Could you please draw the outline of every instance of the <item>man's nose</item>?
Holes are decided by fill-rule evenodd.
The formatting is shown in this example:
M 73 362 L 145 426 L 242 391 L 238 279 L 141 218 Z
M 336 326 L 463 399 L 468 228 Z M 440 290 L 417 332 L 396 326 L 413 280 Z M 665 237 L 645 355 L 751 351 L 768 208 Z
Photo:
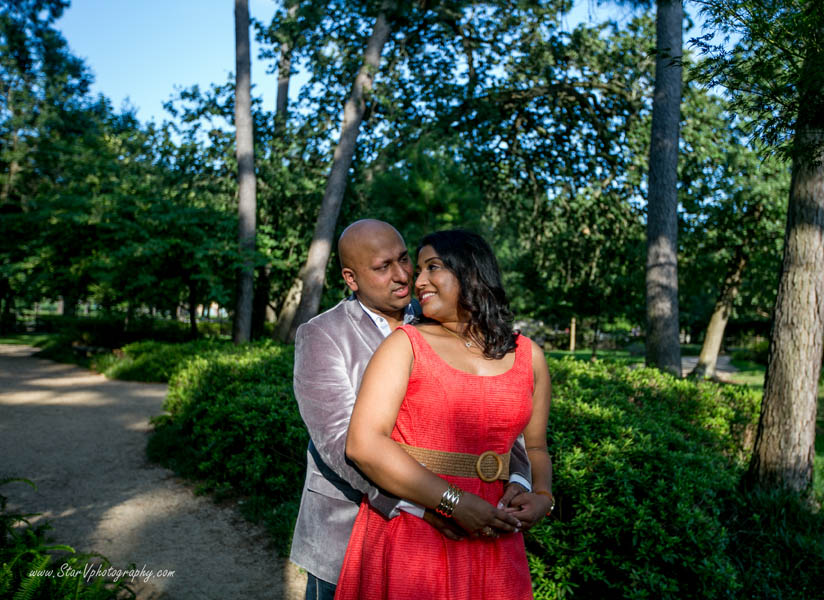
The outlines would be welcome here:
M 395 263 L 393 266 L 393 280 L 400 282 L 408 282 L 410 278 L 410 272 L 406 269 L 399 263 Z

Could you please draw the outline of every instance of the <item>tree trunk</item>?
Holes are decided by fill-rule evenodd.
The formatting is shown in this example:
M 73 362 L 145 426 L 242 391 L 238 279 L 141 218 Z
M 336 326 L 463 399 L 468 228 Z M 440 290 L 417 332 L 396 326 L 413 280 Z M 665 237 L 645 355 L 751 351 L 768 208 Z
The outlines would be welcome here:
M 748 262 L 752 240 L 745 229 L 745 238 L 736 247 L 734 256 L 729 266 L 709 323 L 697 364 L 690 373 L 690 377 L 697 378 L 710 378 L 714 377 L 718 357 L 722 343 L 725 329 L 734 303 L 739 291 L 744 271 Z M 759 202 L 745 218 L 750 224 L 757 224 L 763 215 L 764 205 Z
M 5 204 L 9 199 L 13 185 L 13 181 L 20 168 L 16 155 L 18 150 L 19 135 L 16 127 L 12 137 L 12 141 L 9 155 L 11 158 L 9 164 L 8 175 L 0 191 L 0 204 Z M 6 97 L 7 110 L 12 117 L 8 120 L 9 124 L 14 122 L 14 108 L 12 102 L 12 86 L 8 86 Z
M 821 366 L 824 331 L 824 108 L 810 109 L 802 95 L 801 110 L 812 111 L 813 115 L 800 115 L 796 138 L 796 154 L 794 158 L 783 262 L 773 320 L 761 412 L 753 454 L 746 480 L 748 484 L 763 487 L 782 487 L 799 492 L 810 489 L 812 483 L 818 384 Z M 810 104 L 821 104 L 821 98 L 808 98 Z
M 256 279 L 255 292 L 253 306 L 251 335 L 253 339 L 258 339 L 264 336 L 264 325 L 266 321 L 269 303 L 269 298 L 271 283 L 270 275 L 271 269 L 271 265 L 265 265 L 258 268 L 258 274 Z
M 365 111 L 366 97 L 372 89 L 373 77 L 378 69 L 382 51 L 391 29 L 386 14 L 395 2 L 386 2 L 377 18 L 364 55 L 364 62 L 355 80 L 350 96 L 345 105 L 340 138 L 334 154 L 334 158 L 306 261 L 288 293 L 279 317 L 275 337 L 286 342 L 293 342 L 297 327 L 308 320 L 317 313 L 324 284 L 326 266 L 332 249 L 333 237 L 345 190 L 348 172 L 351 163 L 360 126 Z
M 235 344 L 249 341 L 251 330 L 254 280 L 254 259 L 256 220 L 256 188 L 253 139 L 253 123 L 251 111 L 250 50 L 248 0 L 235 0 L 236 68 L 235 122 L 236 126 L 236 151 L 238 167 L 239 214 L 239 247 L 243 263 L 238 274 L 237 288 L 238 292 L 233 331 L 233 340 Z
M 198 336 L 197 311 L 197 302 L 196 291 L 194 282 L 190 281 L 189 284 L 189 289 L 188 308 L 190 324 L 190 336 L 191 340 L 196 340 Z
M 569 352 L 575 352 L 576 344 L 576 318 L 572 317 L 570 325 L 570 329 Z
M 294 43 L 291 39 L 281 44 L 278 66 L 278 84 L 276 100 L 276 116 L 277 126 L 282 128 L 287 118 L 288 94 L 291 72 L 291 56 Z M 288 19 L 293 19 L 297 16 L 298 4 L 296 3 L 288 9 Z
M 646 364 L 681 376 L 677 265 L 677 170 L 679 122 L 682 82 L 682 43 L 683 9 L 680 0 L 658 0 L 656 22 L 657 48 L 649 165 L 647 232 L 646 286 L 647 321 Z
M 267 321 L 275 321 L 277 316 L 273 314 L 269 306 L 269 296 L 271 292 L 271 280 L 270 276 L 272 268 L 271 264 L 266 264 L 258 270 L 254 293 L 251 328 L 251 338 L 256 339 L 265 336 L 264 325 Z M 288 116 L 288 92 L 291 73 L 291 56 L 294 43 L 291 39 L 281 44 L 278 65 L 278 82 L 275 121 L 274 125 L 276 135 L 283 136 L 286 131 L 286 124 Z M 293 19 L 297 16 L 298 4 L 296 3 L 288 9 L 288 19 Z
M 77 297 L 71 294 L 64 294 L 62 298 L 63 303 L 62 314 L 64 317 L 73 318 L 76 316 L 76 312 L 78 299 Z
M 598 315 L 595 322 L 592 342 L 591 349 L 592 350 L 590 360 L 595 361 L 597 357 L 598 339 L 599 335 L 600 321 L 600 315 Z

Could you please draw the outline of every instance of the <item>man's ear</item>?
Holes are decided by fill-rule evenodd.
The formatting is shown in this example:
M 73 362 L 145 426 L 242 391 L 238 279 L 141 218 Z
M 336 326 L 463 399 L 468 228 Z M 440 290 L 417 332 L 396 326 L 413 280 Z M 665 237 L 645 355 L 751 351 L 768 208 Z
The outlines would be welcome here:
M 341 272 L 344 281 L 349 289 L 353 292 L 358 292 L 358 285 L 355 276 L 355 272 L 351 269 L 347 267 L 344 267 Z

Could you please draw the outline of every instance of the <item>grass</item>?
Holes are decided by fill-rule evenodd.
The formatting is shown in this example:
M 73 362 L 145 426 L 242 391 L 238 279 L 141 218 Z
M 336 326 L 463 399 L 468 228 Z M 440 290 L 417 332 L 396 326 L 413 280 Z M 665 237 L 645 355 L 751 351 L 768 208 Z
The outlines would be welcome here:
M 28 345 L 38 347 L 42 347 L 47 344 L 50 339 L 54 337 L 54 334 L 44 334 L 20 333 L 0 336 L 0 344 L 23 345 Z
M 596 355 L 596 359 L 625 365 L 638 364 L 643 364 L 644 360 L 644 356 L 640 355 L 635 355 L 626 350 L 605 350 L 599 349 Z M 591 348 L 584 348 L 572 352 L 561 350 L 554 350 L 547 352 L 547 355 L 555 359 L 561 359 L 565 357 L 572 357 L 577 360 L 588 361 L 592 359 L 592 352 Z

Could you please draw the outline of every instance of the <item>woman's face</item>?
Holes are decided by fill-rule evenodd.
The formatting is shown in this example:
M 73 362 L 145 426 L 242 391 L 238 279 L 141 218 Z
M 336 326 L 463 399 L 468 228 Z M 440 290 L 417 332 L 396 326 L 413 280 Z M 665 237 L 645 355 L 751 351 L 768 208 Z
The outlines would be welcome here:
M 425 316 L 440 322 L 458 321 L 458 302 L 460 291 L 460 283 L 453 273 L 446 268 L 432 246 L 424 246 L 419 253 L 417 266 L 419 272 L 415 281 L 415 291 Z

